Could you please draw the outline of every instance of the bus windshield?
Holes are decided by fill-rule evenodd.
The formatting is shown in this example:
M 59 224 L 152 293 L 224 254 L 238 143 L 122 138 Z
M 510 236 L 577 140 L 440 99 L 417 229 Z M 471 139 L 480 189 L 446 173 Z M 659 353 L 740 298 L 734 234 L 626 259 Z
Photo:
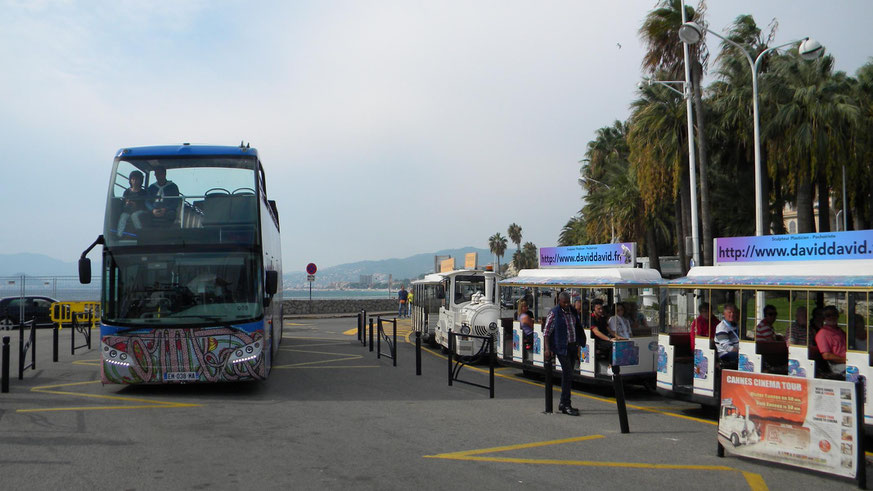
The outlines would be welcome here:
M 154 244 L 253 244 L 257 243 L 258 204 L 257 159 L 249 156 L 219 156 L 174 158 L 128 158 L 122 157 L 115 159 L 107 200 L 104 229 L 104 236 L 108 246 Z
M 241 323 L 259 317 L 262 313 L 256 270 L 256 257 L 250 253 L 240 252 L 204 253 L 187 252 L 174 254 L 106 254 L 103 279 L 104 321 L 109 324 L 157 327 L 161 325 L 176 326 L 224 323 Z

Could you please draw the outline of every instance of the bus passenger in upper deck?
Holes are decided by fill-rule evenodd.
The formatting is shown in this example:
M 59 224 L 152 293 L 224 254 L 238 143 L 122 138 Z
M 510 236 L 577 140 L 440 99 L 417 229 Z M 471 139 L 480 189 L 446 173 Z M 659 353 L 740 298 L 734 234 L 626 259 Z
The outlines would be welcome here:
M 797 308 L 794 321 L 791 325 L 789 329 L 787 342 L 790 344 L 801 345 L 806 345 L 808 337 L 807 331 L 808 329 L 807 309 L 804 305 Z
M 122 238 L 125 234 L 124 230 L 129 219 L 136 230 L 143 229 L 142 217 L 147 214 L 146 206 L 147 191 L 142 187 L 144 180 L 144 176 L 142 172 L 134 169 L 129 176 L 130 188 L 124 191 L 122 198 L 123 202 L 123 210 L 119 218 L 117 229 L 117 237 Z
M 175 220 L 176 212 L 179 203 L 178 199 L 170 199 L 170 197 L 178 197 L 180 194 L 178 187 L 174 182 L 166 180 L 166 168 L 162 166 L 155 166 L 154 169 L 155 182 L 150 185 L 148 189 L 148 199 L 146 203 L 146 207 L 151 213 L 153 223 L 167 224 L 171 223 Z
M 775 306 L 769 304 L 765 306 L 763 313 L 763 319 L 756 325 L 756 342 L 761 341 L 781 341 L 783 337 L 775 333 L 774 324 L 777 318 L 777 311 Z
M 624 340 L 628 339 L 632 336 L 630 322 L 624 317 L 625 313 L 624 303 L 620 302 L 615 304 L 614 309 L 614 315 L 608 319 L 608 328 L 613 338 L 617 340 Z
M 724 305 L 724 320 L 718 324 L 715 329 L 715 338 L 716 348 L 721 365 L 725 368 L 731 368 L 736 369 L 738 365 L 739 349 L 739 329 L 737 324 L 739 313 L 737 306 L 731 302 Z
M 846 334 L 838 327 L 839 312 L 835 306 L 828 306 L 823 309 L 823 322 L 822 327 L 815 336 L 816 343 L 823 359 L 829 363 L 832 372 L 837 373 L 844 372 L 846 368 L 846 355 L 847 347 Z

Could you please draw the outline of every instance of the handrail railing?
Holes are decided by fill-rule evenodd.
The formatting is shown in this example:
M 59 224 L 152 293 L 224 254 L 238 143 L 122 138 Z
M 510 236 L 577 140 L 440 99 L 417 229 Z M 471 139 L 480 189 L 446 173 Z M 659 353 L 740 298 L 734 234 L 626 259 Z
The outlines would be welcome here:
M 494 398 L 494 374 L 495 360 L 494 341 L 493 336 L 483 336 L 455 333 L 450 329 L 448 332 L 449 341 L 448 354 L 448 385 L 452 386 L 454 381 L 456 381 L 477 387 L 489 389 L 490 398 Z M 463 366 L 481 360 L 483 356 L 488 356 L 489 364 L 489 385 L 484 385 L 460 379 L 458 376 Z M 470 357 L 457 357 L 453 365 L 453 360 L 456 343 L 456 338 L 459 336 L 466 338 L 482 339 L 483 341 L 478 352 Z

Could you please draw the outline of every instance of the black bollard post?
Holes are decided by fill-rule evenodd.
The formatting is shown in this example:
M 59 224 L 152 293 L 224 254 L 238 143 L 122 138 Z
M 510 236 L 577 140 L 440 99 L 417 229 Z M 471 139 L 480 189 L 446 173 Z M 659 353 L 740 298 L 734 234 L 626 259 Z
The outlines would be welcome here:
M 57 323 L 53 327 L 53 362 L 58 362 L 59 342 L 59 329 Z
M 383 333 L 383 326 L 381 317 L 377 317 L 377 322 L 378 330 L 376 338 L 376 343 L 377 359 L 381 359 L 381 340 Z
M 494 350 L 494 341 L 493 336 L 488 340 L 490 347 L 489 366 L 490 364 L 489 375 L 490 398 L 494 399 L 494 370 L 496 362 L 496 354 Z
M 421 375 L 421 332 L 416 330 L 416 375 L 419 376 Z
M 35 362 L 36 358 L 35 349 L 36 341 L 36 337 L 35 318 L 30 331 L 30 335 L 31 358 L 32 360 L 31 365 L 31 369 L 34 370 L 36 369 L 36 364 Z
M 621 433 L 625 434 L 629 432 L 627 413 L 623 383 L 620 371 L 620 366 L 612 366 L 614 387 L 620 421 Z
M 544 413 L 548 414 L 553 413 L 553 367 L 551 358 L 544 361 L 545 375 L 545 409 Z
M 393 366 L 396 367 L 397 365 L 397 319 L 395 318 L 393 322 L 393 333 L 392 352 Z
M 18 356 L 18 379 L 23 380 L 24 362 L 25 358 L 24 347 L 24 333 L 23 335 L 24 328 L 23 323 L 19 323 L 19 345 Z
M 374 322 L 372 317 L 370 317 L 369 322 L 369 351 L 372 352 L 373 350 L 374 338 L 373 340 L 374 332 L 373 334 L 374 326 Z
M 357 315 L 357 338 L 359 342 L 361 341 L 361 337 L 362 333 L 361 334 L 362 320 L 362 316 L 363 310 L 361 310 Z
M 10 349 L 9 345 L 10 341 L 10 336 L 4 336 L 2 340 L 2 367 L 0 367 L 0 388 L 0 392 L 5 393 L 9 393 L 9 379 Z
M 93 321 L 93 310 L 89 310 L 87 336 L 87 346 L 89 350 L 92 348 L 91 342 L 92 334 L 92 330 L 94 326 Z
M 448 354 L 447 358 L 448 362 L 448 385 L 452 387 L 453 372 L 452 368 L 453 348 L 453 338 L 452 331 L 453 330 L 449 329 L 448 334 Z

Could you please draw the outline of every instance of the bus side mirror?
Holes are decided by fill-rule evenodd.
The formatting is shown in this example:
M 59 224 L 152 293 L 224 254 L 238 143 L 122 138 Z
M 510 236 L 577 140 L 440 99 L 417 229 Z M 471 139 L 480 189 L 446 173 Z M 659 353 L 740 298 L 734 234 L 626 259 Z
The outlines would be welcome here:
M 91 284 L 91 262 L 89 258 L 80 258 L 78 261 L 78 266 L 79 280 L 81 284 Z
M 274 270 L 266 272 L 266 283 L 265 288 L 267 295 L 275 295 L 278 290 L 278 272 Z

